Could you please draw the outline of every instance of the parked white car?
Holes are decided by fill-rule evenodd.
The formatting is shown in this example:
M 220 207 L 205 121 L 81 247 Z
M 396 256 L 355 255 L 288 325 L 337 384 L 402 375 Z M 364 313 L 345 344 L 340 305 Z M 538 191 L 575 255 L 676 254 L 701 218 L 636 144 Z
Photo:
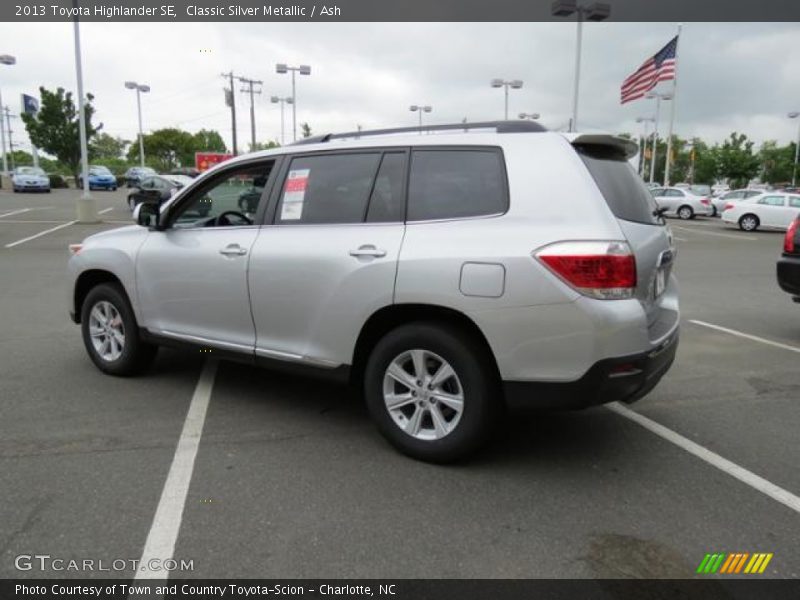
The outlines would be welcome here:
M 677 217 L 683 220 L 693 219 L 696 215 L 707 216 L 713 216 L 714 210 L 713 206 L 709 198 L 697 195 L 689 190 L 673 187 L 651 189 L 651 193 L 655 199 L 659 209 L 662 209 L 664 216 Z
M 770 192 L 766 192 L 735 203 L 729 203 L 722 214 L 723 224 L 736 226 L 745 231 L 754 231 L 760 228 L 767 229 L 785 231 L 800 213 L 800 194 L 785 194 Z
M 715 216 L 721 216 L 727 204 L 734 204 L 743 200 L 762 194 L 763 190 L 747 189 L 740 189 L 721 194 L 720 196 L 711 198 Z

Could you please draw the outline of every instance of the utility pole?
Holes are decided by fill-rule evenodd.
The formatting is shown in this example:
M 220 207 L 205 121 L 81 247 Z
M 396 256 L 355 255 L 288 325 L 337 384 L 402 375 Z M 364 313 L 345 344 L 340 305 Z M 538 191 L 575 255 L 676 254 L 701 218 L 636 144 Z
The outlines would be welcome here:
M 254 90 L 254 85 L 263 86 L 263 81 L 250 79 L 239 75 L 238 80 L 248 87 L 246 89 L 242 89 L 241 92 L 249 92 L 250 100 L 251 137 L 251 152 L 255 151 L 256 143 L 256 132 L 254 106 L 254 94 L 262 94 L 261 89 Z
M 11 169 L 14 170 L 16 166 L 14 160 L 14 146 L 12 138 L 11 118 L 16 118 L 16 115 L 11 115 L 9 106 L 5 106 L 4 109 L 6 119 L 6 123 L 8 136 L 9 154 Z
M 232 70 L 228 73 L 222 73 L 221 76 L 229 80 L 229 89 L 225 91 L 230 95 L 226 95 L 231 111 L 232 133 L 232 150 L 235 157 L 238 153 L 237 142 L 236 116 L 234 90 L 234 74 Z

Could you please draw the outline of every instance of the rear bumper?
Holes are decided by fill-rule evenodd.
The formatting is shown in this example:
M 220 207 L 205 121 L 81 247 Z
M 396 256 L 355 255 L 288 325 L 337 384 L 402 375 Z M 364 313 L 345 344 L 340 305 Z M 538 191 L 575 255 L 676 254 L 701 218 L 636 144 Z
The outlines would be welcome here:
M 641 398 L 651 391 L 672 365 L 677 350 L 679 334 L 677 329 L 657 348 L 649 352 L 633 355 L 602 360 L 594 364 L 581 379 L 570 382 L 536 382 L 504 381 L 503 386 L 507 405 L 511 408 L 562 409 L 577 409 L 616 401 L 633 402 Z
M 796 297 L 800 296 L 800 256 L 784 255 L 777 261 L 777 277 L 778 283 L 782 290 Z

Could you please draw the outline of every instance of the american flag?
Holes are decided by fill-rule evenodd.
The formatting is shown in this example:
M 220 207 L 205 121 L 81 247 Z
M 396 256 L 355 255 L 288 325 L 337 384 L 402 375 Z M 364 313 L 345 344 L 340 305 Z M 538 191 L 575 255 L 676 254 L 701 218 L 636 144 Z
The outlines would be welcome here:
M 675 80 L 675 65 L 678 39 L 676 35 L 672 40 L 653 56 L 647 60 L 632 74 L 624 80 L 621 89 L 621 105 L 640 98 L 662 81 Z

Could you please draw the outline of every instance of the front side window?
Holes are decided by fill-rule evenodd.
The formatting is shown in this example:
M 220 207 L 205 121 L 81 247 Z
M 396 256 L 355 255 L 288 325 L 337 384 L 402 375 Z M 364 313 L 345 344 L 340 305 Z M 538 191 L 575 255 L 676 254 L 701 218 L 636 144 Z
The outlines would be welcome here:
M 228 226 L 248 226 L 254 223 L 256 213 L 264 197 L 264 192 L 274 161 L 256 166 L 244 166 L 238 169 L 231 170 L 201 186 L 176 208 L 175 213 L 169 217 L 173 228 L 188 228 Z
M 300 224 L 334 224 L 363 223 L 376 174 L 381 158 L 381 152 L 365 153 L 351 153 L 297 157 L 292 160 L 285 180 L 277 210 L 276 223 L 287 225 Z
M 416 221 L 463 218 L 505 213 L 508 205 L 502 154 L 492 149 L 435 150 L 422 149 L 412 152 L 409 186 L 407 221 Z

